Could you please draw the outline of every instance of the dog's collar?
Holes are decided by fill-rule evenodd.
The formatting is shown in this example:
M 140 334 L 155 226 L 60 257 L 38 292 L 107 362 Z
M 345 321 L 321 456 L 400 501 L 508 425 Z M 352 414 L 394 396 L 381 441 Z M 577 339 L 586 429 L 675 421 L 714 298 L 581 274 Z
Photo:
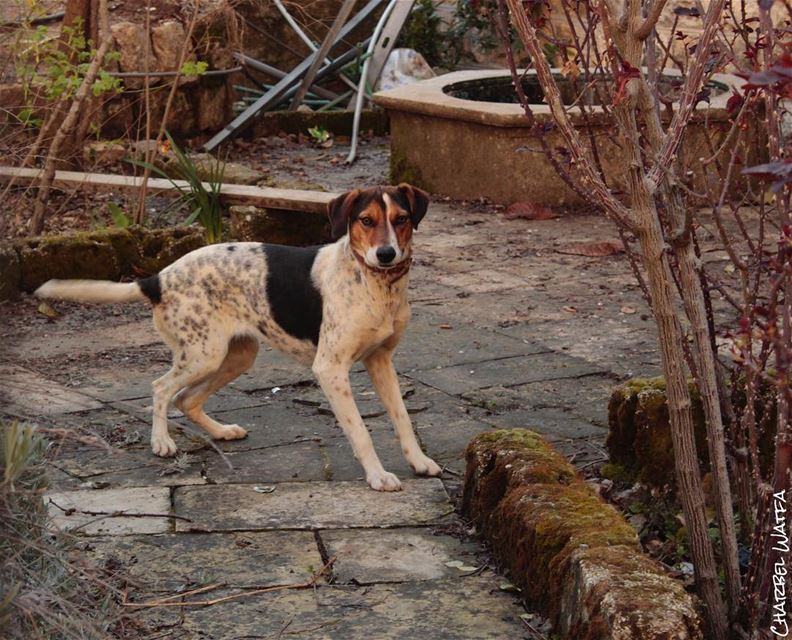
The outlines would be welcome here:
M 388 280 L 388 284 L 392 285 L 406 275 L 410 268 L 412 260 L 412 256 L 407 258 L 394 267 L 386 268 L 373 267 L 367 264 L 363 258 L 350 248 L 351 252 L 360 265 L 365 269 L 378 275 L 383 276 Z

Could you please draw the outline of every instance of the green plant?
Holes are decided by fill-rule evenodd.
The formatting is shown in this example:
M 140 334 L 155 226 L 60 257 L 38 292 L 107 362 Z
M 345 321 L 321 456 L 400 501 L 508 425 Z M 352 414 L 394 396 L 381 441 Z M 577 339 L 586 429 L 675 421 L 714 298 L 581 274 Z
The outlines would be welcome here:
M 411 13 L 408 21 L 399 36 L 397 46 L 413 49 L 421 53 L 431 66 L 439 65 L 444 61 L 445 37 L 439 31 L 442 21 L 436 12 L 433 0 L 417 0 Z
M 453 16 L 446 25 L 436 11 L 436 6 L 433 0 L 417 0 L 409 19 L 399 36 L 396 46 L 414 49 L 423 55 L 429 65 L 452 69 L 469 56 L 468 48 L 471 46 L 483 52 L 491 51 L 498 46 L 498 38 L 493 26 L 492 17 L 496 10 L 496 0 L 458 0 Z
M 204 229 L 206 240 L 210 245 L 222 241 L 222 220 L 224 211 L 221 195 L 221 188 L 226 162 L 214 159 L 208 164 L 202 164 L 200 168 L 175 142 L 170 134 L 166 132 L 168 143 L 174 158 L 172 164 L 178 177 L 187 184 L 174 179 L 159 167 L 151 163 L 134 159 L 126 160 L 169 180 L 180 193 L 177 203 L 186 206 L 190 212 L 184 224 L 189 224 L 198 221 Z
M 51 36 L 47 27 L 41 26 L 29 32 L 16 43 L 15 50 L 15 65 L 17 77 L 23 86 L 28 102 L 34 93 L 42 96 L 51 101 L 73 96 L 83 81 L 91 61 L 97 53 L 91 41 L 84 38 L 81 20 L 77 20 L 71 25 L 63 26 L 61 39 Z M 120 79 L 114 77 L 106 70 L 101 70 L 91 88 L 94 96 L 121 91 Z M 110 52 L 105 57 L 105 65 L 118 60 L 121 55 L 117 52 Z
M 202 76 L 208 70 L 208 63 L 201 61 L 187 61 L 181 66 L 180 73 L 185 76 Z
M 315 143 L 320 144 L 325 143 L 330 137 L 330 132 L 325 128 L 319 125 L 312 127 L 308 128 L 308 132 L 312 139 Z
M 113 202 L 108 202 L 108 210 L 115 227 L 123 229 L 129 227 L 132 221 L 124 212 L 119 205 Z

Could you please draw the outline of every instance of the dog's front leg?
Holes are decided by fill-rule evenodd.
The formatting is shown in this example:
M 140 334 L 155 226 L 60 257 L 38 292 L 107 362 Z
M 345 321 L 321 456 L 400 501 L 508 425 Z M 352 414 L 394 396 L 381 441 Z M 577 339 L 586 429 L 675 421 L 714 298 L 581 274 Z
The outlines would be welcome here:
M 392 362 L 392 351 L 384 348 L 376 351 L 365 359 L 364 363 L 368 371 L 375 389 L 390 417 L 400 442 L 404 456 L 417 475 L 439 476 L 442 470 L 436 462 L 424 454 L 415 436 L 409 416 L 400 391 L 397 374 Z
M 380 491 L 401 491 L 401 484 L 398 478 L 384 469 L 374 449 L 373 443 L 355 403 L 349 379 L 349 371 L 351 363 L 338 362 L 338 355 L 323 355 L 320 349 L 314 362 L 312 369 L 322 389 L 329 401 L 335 416 L 351 445 L 355 456 L 364 468 L 367 482 L 371 488 Z

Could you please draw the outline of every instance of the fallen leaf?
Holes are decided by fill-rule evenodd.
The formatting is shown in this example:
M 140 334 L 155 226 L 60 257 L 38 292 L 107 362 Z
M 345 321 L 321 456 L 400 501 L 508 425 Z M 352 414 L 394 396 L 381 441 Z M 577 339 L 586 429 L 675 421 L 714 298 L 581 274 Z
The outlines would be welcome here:
M 636 309 L 630 306 L 624 306 L 621 308 L 621 312 L 625 314 L 632 314 L 636 313 Z
M 576 255 L 588 257 L 602 257 L 622 253 L 625 249 L 620 241 L 600 241 L 598 242 L 577 242 L 560 245 L 554 248 L 555 251 L 563 254 Z
M 565 63 L 561 69 L 561 73 L 564 78 L 571 76 L 574 80 L 580 75 L 581 71 L 575 59 L 570 59 Z
M 571 306 L 566 306 L 562 307 L 563 310 L 570 313 L 577 313 L 578 310 L 575 307 Z
M 452 329 L 452 326 L 449 324 L 441 324 L 437 326 L 441 329 L 445 329 L 447 330 Z
M 42 301 L 37 308 L 38 312 L 47 317 L 53 319 L 60 317 L 61 314 L 47 303 Z
M 520 218 L 530 220 L 545 220 L 558 218 L 559 215 L 543 205 L 529 202 L 514 202 L 505 211 L 504 216 L 508 219 L 515 219 Z
M 267 494 L 272 493 L 276 490 L 276 486 L 267 486 L 265 485 L 263 486 L 258 485 L 253 487 L 253 490 L 258 493 Z
M 446 567 L 454 568 L 458 568 L 464 565 L 465 564 L 461 561 L 457 560 L 451 560 L 453 561 L 448 561 L 444 563 Z

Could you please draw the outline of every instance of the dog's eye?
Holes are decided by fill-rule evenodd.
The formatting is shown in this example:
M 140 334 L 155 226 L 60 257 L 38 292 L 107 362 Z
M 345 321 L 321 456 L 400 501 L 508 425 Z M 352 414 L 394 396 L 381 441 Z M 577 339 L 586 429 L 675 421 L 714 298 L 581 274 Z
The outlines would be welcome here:
M 409 219 L 409 217 L 405 215 L 400 215 L 399 217 L 398 215 L 394 221 L 395 226 L 396 225 L 401 225 L 406 223 Z
M 374 227 L 375 223 L 373 219 L 369 217 L 362 217 L 364 218 L 360 218 L 360 221 L 363 226 L 368 227 Z

